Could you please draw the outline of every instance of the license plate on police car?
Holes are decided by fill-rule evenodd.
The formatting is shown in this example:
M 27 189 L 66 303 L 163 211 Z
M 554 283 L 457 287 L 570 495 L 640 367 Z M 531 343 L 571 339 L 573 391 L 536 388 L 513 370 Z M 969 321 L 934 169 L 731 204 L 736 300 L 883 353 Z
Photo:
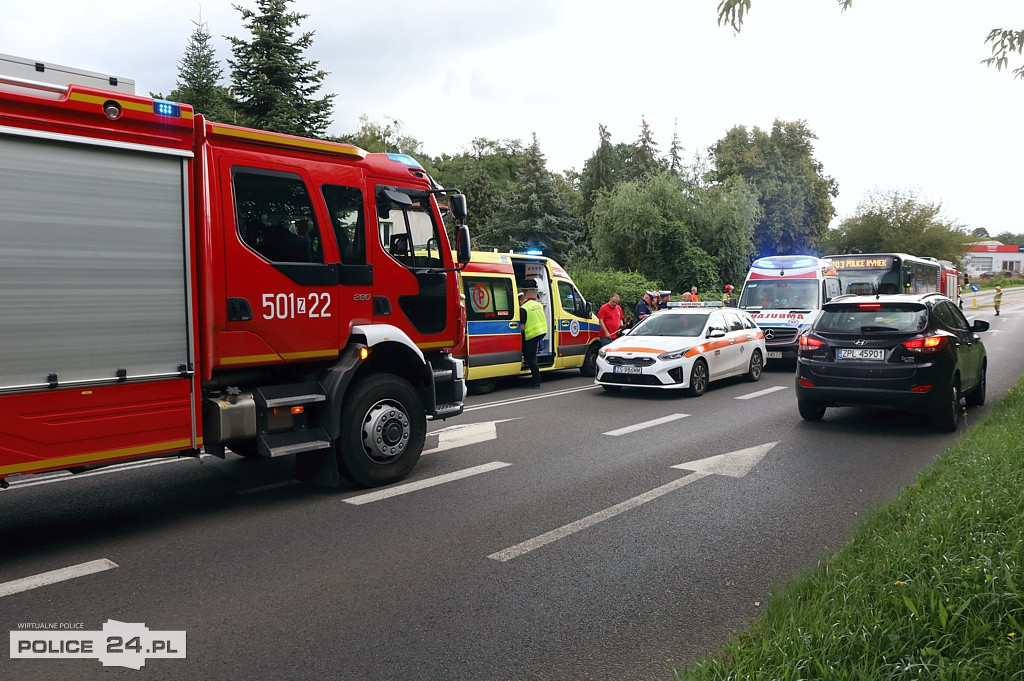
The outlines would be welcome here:
M 885 349 L 850 348 L 844 349 L 837 349 L 837 359 L 881 360 L 885 360 Z
M 641 367 L 635 366 L 618 365 L 613 367 L 613 373 L 639 374 L 643 373 Z
M 784 354 L 780 351 L 768 351 L 766 356 L 770 359 L 781 359 Z

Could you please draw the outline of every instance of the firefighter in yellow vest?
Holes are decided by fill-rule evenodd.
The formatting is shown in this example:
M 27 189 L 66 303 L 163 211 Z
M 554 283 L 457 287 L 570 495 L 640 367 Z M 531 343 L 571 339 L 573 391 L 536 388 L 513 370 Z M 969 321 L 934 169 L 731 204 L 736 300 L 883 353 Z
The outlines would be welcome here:
M 520 290 L 519 294 L 520 310 L 520 324 L 522 331 L 523 362 L 531 369 L 531 388 L 540 388 L 541 376 L 537 358 L 538 344 L 547 333 L 547 328 L 543 306 L 535 300 L 535 292 L 526 293 Z
M 995 288 L 995 292 L 993 300 L 993 304 L 995 311 L 995 315 L 998 316 L 1000 315 L 1000 311 L 1002 296 L 1002 291 L 1001 286 L 997 285 Z

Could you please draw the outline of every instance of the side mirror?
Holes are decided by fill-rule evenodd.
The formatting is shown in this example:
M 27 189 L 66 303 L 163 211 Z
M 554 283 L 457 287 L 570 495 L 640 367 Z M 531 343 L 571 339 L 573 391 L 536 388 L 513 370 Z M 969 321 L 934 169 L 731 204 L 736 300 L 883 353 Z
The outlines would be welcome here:
M 592 303 L 587 302 L 585 306 L 584 316 L 590 318 L 593 314 L 593 307 Z
M 460 224 L 457 229 L 456 236 L 456 251 L 459 264 L 464 265 L 468 264 L 471 260 L 471 243 L 470 232 L 468 226 L 464 224 Z
M 710 329 L 707 336 L 709 338 L 722 338 L 726 336 L 726 332 L 720 329 Z
M 468 217 L 467 204 L 465 195 L 460 193 L 461 194 L 453 194 L 449 196 L 449 208 L 456 219 L 461 223 L 465 221 Z
M 975 320 L 971 328 L 972 332 L 982 332 L 986 331 L 990 328 L 990 324 L 988 321 L 980 320 Z

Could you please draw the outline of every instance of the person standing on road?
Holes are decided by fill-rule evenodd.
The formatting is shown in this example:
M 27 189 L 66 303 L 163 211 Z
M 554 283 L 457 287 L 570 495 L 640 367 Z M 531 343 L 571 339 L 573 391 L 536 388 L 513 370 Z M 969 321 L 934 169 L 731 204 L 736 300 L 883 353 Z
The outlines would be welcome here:
M 669 305 L 671 293 L 670 291 L 659 291 L 659 299 L 658 310 L 667 309 Z
M 691 302 L 699 302 L 698 294 L 698 290 L 696 286 L 692 286 L 690 292 L 691 298 Z
M 653 311 L 652 307 L 657 295 L 650 291 L 646 291 L 642 299 L 636 304 L 635 309 L 634 322 L 639 322 L 651 315 Z
M 598 316 L 600 327 L 600 342 L 602 346 L 609 344 L 617 337 L 622 326 L 623 318 L 623 313 L 622 309 L 619 305 L 620 297 L 618 294 L 612 294 L 608 302 L 601 306 L 598 312 Z
M 999 316 L 1002 296 L 1002 291 L 1001 286 L 997 285 L 995 288 L 995 294 L 993 300 L 993 304 L 995 311 L 995 316 Z
M 732 306 L 732 295 L 734 287 L 730 284 L 726 284 L 724 288 L 724 293 L 722 299 L 723 305 L 727 307 Z
M 521 290 L 519 294 L 520 308 L 520 323 L 522 331 L 523 360 L 531 370 L 531 388 L 541 388 L 541 376 L 537 356 L 539 342 L 547 334 L 547 327 L 543 307 L 535 298 L 535 293 L 527 294 Z

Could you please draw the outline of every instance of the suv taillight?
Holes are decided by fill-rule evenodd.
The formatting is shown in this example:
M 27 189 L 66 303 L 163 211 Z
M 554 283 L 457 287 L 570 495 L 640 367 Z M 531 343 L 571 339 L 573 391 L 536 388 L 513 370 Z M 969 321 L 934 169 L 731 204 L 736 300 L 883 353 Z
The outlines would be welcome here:
M 822 347 L 823 341 L 817 338 L 805 334 L 800 336 L 799 343 L 799 352 L 813 352 Z
M 926 354 L 935 353 L 941 350 L 947 342 L 947 336 L 943 335 L 935 335 L 925 337 L 917 338 L 904 342 L 903 345 L 909 351 L 922 354 Z

